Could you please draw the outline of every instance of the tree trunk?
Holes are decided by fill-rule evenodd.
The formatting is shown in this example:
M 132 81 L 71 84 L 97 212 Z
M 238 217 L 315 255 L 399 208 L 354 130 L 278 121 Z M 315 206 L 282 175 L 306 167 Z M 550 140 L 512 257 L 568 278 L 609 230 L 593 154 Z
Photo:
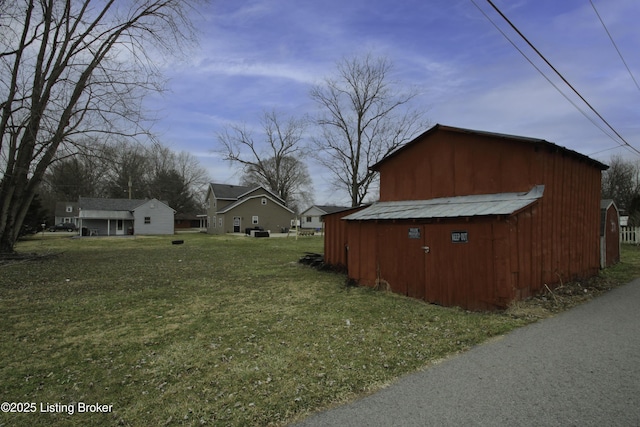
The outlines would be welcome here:
M 23 189 L 29 185 L 25 181 L 22 186 L 18 186 L 12 179 L 5 179 L 0 184 L 0 199 L 2 202 L 2 207 L 0 213 L 2 219 L 0 222 L 0 254 L 13 253 L 15 244 L 19 235 L 20 227 L 23 222 L 31 202 L 35 194 L 33 191 L 26 191 Z

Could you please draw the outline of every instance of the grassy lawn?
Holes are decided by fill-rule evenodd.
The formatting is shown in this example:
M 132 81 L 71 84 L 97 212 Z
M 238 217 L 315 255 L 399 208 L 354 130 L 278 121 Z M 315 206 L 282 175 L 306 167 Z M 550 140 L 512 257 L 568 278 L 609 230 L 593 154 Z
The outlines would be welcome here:
M 0 413 L 0 425 L 132 425 L 234 425 L 284 425 L 312 412 L 377 390 L 394 379 L 531 321 L 508 313 L 473 313 L 434 306 L 393 294 L 346 286 L 344 276 L 300 266 L 296 261 L 305 251 L 322 252 L 322 238 L 257 239 L 187 234 L 183 245 L 171 245 L 172 237 L 72 239 L 58 236 L 37 236 L 18 245 L 17 251 L 60 254 L 43 260 L 0 265 L 0 359 L 0 391 L 3 402 L 34 402 L 38 406 L 35 414 Z M 605 272 L 603 282 L 616 283 L 640 276 L 640 250 L 625 247 L 623 263 Z M 77 413 L 78 403 L 113 405 L 110 413 Z M 77 410 L 41 413 L 41 407 L 58 403 Z

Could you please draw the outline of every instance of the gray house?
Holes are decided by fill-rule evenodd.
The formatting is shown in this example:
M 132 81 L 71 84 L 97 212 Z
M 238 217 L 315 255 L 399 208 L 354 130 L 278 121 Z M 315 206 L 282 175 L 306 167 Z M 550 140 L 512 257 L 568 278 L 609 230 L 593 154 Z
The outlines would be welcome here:
M 295 215 L 293 211 L 287 207 L 282 199 L 272 192 L 261 186 L 256 187 L 211 183 L 208 189 L 206 201 L 208 225 L 207 232 L 211 234 L 242 233 L 249 228 L 259 228 L 273 232 L 279 232 L 290 227 Z
M 54 224 L 67 223 L 71 223 L 77 226 L 78 224 L 78 202 L 56 202 L 55 210 L 54 215 L 55 217 Z
M 114 236 L 130 234 L 141 235 L 159 235 L 174 234 L 174 219 L 175 211 L 165 203 L 156 199 L 139 200 L 135 199 L 116 199 L 88 198 L 80 197 L 78 204 L 78 227 L 85 230 L 88 235 Z

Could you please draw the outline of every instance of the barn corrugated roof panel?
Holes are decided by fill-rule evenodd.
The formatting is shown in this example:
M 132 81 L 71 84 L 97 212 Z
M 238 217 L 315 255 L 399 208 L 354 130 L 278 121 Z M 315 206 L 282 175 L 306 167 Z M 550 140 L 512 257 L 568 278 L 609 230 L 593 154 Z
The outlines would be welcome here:
M 494 138 L 503 139 L 512 141 L 533 144 L 541 144 L 564 153 L 574 158 L 581 159 L 602 170 L 607 170 L 609 166 L 578 152 L 542 139 L 484 131 L 448 126 L 440 124 L 436 124 L 425 132 L 394 151 L 370 167 L 371 170 L 380 171 L 380 165 L 401 152 L 439 130 L 446 132 L 463 133 L 471 135 L 486 136 Z
M 431 199 L 425 200 L 378 202 L 365 209 L 344 217 L 345 220 L 355 220 L 359 221 L 372 220 L 430 219 L 502 215 L 511 215 L 527 207 L 541 198 L 544 191 L 544 185 L 538 185 L 528 192 L 524 193 L 505 193 L 463 196 Z

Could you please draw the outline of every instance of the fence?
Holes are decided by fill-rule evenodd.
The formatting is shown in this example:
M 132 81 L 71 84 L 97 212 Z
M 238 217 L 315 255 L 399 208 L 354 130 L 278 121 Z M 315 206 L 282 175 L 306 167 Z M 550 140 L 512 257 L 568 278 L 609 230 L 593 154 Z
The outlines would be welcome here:
M 640 244 L 640 227 L 620 226 L 620 243 Z

